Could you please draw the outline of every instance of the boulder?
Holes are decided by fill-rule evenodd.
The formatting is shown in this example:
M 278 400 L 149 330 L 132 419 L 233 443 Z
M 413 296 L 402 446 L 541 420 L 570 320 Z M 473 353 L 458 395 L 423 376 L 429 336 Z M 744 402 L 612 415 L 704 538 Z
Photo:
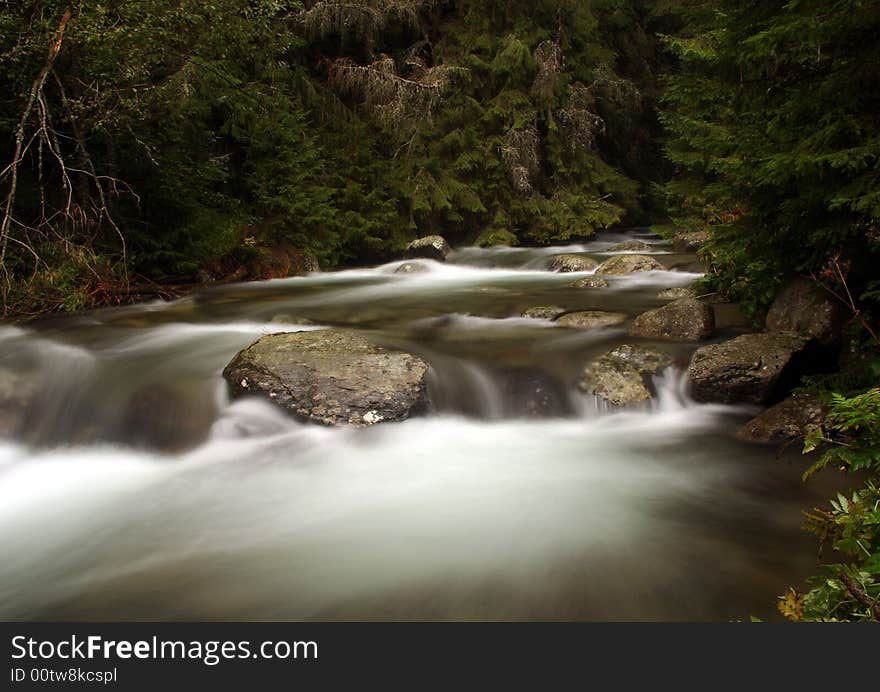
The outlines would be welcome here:
M 714 312 L 712 307 L 694 298 L 683 298 L 651 311 L 638 315 L 629 331 L 632 336 L 679 341 L 699 341 L 711 337 L 715 327 Z
M 649 252 L 653 250 L 653 246 L 643 241 L 635 240 L 630 240 L 614 245 L 602 251 L 604 252 Z
M 647 376 L 655 374 L 672 363 L 672 359 L 668 354 L 634 345 L 624 344 L 584 367 L 578 386 L 581 390 L 598 397 L 616 406 L 636 404 L 649 400 L 652 395 L 647 383 Z
M 597 276 L 589 276 L 578 280 L 570 284 L 570 287 L 579 289 L 586 288 L 594 289 L 595 288 L 606 288 L 610 284 L 604 279 Z
M 571 254 L 562 254 L 554 257 L 549 266 L 549 271 L 564 273 L 584 272 L 594 270 L 599 264 L 591 258 L 579 255 Z
M 565 308 L 558 306 L 537 306 L 526 309 L 522 314 L 522 317 L 538 319 L 553 320 L 564 314 L 566 310 Z
M 596 270 L 596 275 L 621 275 L 639 272 L 658 270 L 662 270 L 666 268 L 652 257 L 634 254 L 625 254 L 613 257 L 605 261 Z
M 827 414 L 827 406 L 823 398 L 817 394 L 805 393 L 798 393 L 771 407 L 744 425 L 738 432 L 738 438 L 754 442 L 780 442 L 804 436 L 812 430 L 821 427 Z
M 698 400 L 707 402 L 767 404 L 778 400 L 795 384 L 807 361 L 806 355 L 807 340 L 792 333 L 761 333 L 742 335 L 731 340 L 702 347 L 696 351 L 691 361 L 688 372 L 694 397 Z
M 838 342 L 847 317 L 844 308 L 834 297 L 807 278 L 796 278 L 787 284 L 777 296 L 767 315 L 766 326 L 768 331 L 784 331 L 793 332 L 805 337 L 814 339 L 823 346 L 831 346 Z
M 558 318 L 556 322 L 559 326 L 570 328 L 587 329 L 612 326 L 621 324 L 627 320 L 627 315 L 620 313 L 597 311 L 582 311 L 576 312 L 568 313 Z
M 412 354 L 380 348 L 356 333 L 344 329 L 267 335 L 236 355 L 223 372 L 233 396 L 255 395 L 263 397 L 301 419 L 327 425 L 371 425 L 381 422 L 402 420 L 427 409 L 427 363 Z
M 407 247 L 403 256 L 407 259 L 418 259 L 418 258 L 431 259 L 440 262 L 445 262 L 451 251 L 451 247 L 443 237 L 438 235 L 433 235 L 420 238 L 412 241 Z
M 695 252 L 704 246 L 709 240 L 709 233 L 706 231 L 684 231 L 676 234 L 673 239 L 673 247 L 676 252 L 683 253 Z

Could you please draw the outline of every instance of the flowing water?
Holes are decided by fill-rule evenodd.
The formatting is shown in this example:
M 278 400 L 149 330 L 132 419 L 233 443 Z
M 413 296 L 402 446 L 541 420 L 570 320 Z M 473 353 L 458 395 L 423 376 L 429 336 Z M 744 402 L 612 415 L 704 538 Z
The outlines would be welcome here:
M 695 345 L 655 344 L 626 337 L 626 327 L 576 331 L 517 316 L 528 306 L 547 305 L 637 313 L 661 305 L 660 289 L 689 284 L 701 271 L 693 256 L 674 254 L 642 230 L 565 248 L 460 250 L 445 264 L 418 260 L 422 273 L 395 274 L 400 264 L 208 289 L 173 303 L 155 303 L 15 327 L 0 325 L 0 619 L 630 619 L 721 620 L 773 615 L 775 595 L 815 570 L 812 539 L 801 530 L 801 511 L 820 501 L 825 489 L 799 483 L 800 466 L 776 459 L 773 449 L 741 443 L 733 435 L 750 410 L 690 401 L 683 369 Z M 425 417 L 363 429 L 331 429 L 299 423 L 261 400 L 229 401 L 220 372 L 234 354 L 264 333 L 351 326 L 383 344 L 413 351 L 429 361 L 431 410 Z M 677 359 L 654 383 L 658 394 L 650 406 L 614 412 L 573 386 L 582 365 L 624 341 L 662 347 Z M 576 275 L 547 272 L 553 254 L 575 251 L 602 260 L 611 244 L 632 236 L 650 239 L 667 270 L 611 279 L 608 289 L 570 289 Z M 744 328 L 734 310 L 719 308 L 719 339 Z

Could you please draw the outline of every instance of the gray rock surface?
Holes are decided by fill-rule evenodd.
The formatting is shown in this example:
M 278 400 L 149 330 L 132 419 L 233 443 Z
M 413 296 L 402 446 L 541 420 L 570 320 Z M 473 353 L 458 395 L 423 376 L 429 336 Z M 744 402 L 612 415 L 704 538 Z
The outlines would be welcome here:
M 522 313 L 522 317 L 529 318 L 550 320 L 554 320 L 566 312 L 565 308 L 558 306 L 536 306 L 527 309 Z
M 620 313 L 600 311 L 581 311 L 568 313 L 557 319 L 556 323 L 562 327 L 584 329 L 613 326 L 621 324 L 627 320 L 627 315 Z
M 327 425 L 371 425 L 381 422 L 402 420 L 425 410 L 427 406 L 427 363 L 412 354 L 380 348 L 355 332 L 344 330 L 321 330 L 265 336 L 235 356 L 223 373 L 234 396 L 257 395 L 266 398 L 298 418 Z
M 794 382 L 799 374 L 804 358 L 807 340 L 790 333 L 762 333 L 743 335 L 721 343 L 704 346 L 696 351 L 691 361 L 688 372 L 694 397 L 699 400 L 709 402 L 767 404 L 779 399 Z
M 653 246 L 643 241 L 635 240 L 628 240 L 605 249 L 603 252 L 649 252 L 653 250 Z
M 619 255 L 608 259 L 599 266 L 596 271 L 596 275 L 621 275 L 639 272 L 658 270 L 662 270 L 666 268 L 655 259 L 649 256 L 633 254 Z
M 596 276 L 589 276 L 578 280 L 570 284 L 570 287 L 582 289 L 585 288 L 592 289 L 608 287 L 608 282 L 603 278 Z
M 615 406 L 621 406 L 641 403 L 650 399 L 652 395 L 647 383 L 647 377 L 658 372 L 672 363 L 672 359 L 668 354 L 634 345 L 624 344 L 584 367 L 578 386 L 582 391 L 596 396 Z
M 827 407 L 820 395 L 804 393 L 794 395 L 773 406 L 748 422 L 738 431 L 738 438 L 755 442 L 780 442 L 804 436 L 812 430 L 821 427 L 827 412 Z
M 705 231 L 684 231 L 676 234 L 673 239 L 673 247 L 676 252 L 684 253 L 695 252 L 704 246 L 709 240 L 709 233 Z
M 829 346 L 839 341 L 842 329 L 847 317 L 844 308 L 835 298 L 808 279 L 799 277 L 788 283 L 777 296 L 767 315 L 766 324 L 767 331 L 790 331 L 805 337 L 816 339 L 822 346 Z
M 444 262 L 451 251 L 451 247 L 443 237 L 438 235 L 433 235 L 417 239 L 411 242 L 407 247 L 404 254 L 404 258 L 411 259 L 424 258 Z
M 709 338 L 713 333 L 715 326 L 714 312 L 711 306 L 692 298 L 684 298 L 642 314 L 636 318 L 630 330 L 630 335 L 647 338 L 682 341 L 699 341 Z

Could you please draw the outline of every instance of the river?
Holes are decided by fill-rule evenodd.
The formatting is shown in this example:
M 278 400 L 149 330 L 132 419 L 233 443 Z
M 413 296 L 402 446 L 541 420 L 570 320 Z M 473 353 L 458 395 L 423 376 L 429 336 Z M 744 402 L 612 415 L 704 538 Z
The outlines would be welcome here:
M 646 231 L 637 230 L 558 249 L 461 249 L 445 264 L 423 261 L 424 273 L 395 274 L 398 264 L 287 279 L 210 288 L 171 303 L 158 302 L 0 328 L 3 430 L 0 455 L 0 618 L 7 620 L 245 619 L 714 620 L 774 618 L 775 596 L 816 570 L 814 540 L 801 530 L 802 514 L 826 495 L 821 483 L 802 485 L 797 453 L 778 460 L 774 449 L 739 442 L 734 432 L 753 410 L 695 403 L 688 396 L 684 368 L 695 344 L 662 344 L 678 361 L 654 380 L 658 395 L 648 407 L 614 411 L 574 387 L 582 365 L 620 343 L 650 343 L 626 337 L 626 326 L 577 331 L 517 315 L 535 305 L 622 311 L 631 316 L 660 305 L 659 290 L 691 283 L 701 270 L 694 256 L 674 254 Z M 421 418 L 363 429 L 329 429 L 297 422 L 261 400 L 229 401 L 220 372 L 236 352 L 265 333 L 350 326 L 380 342 L 413 351 L 429 362 L 431 411 Z M 574 276 L 546 271 L 553 254 L 576 251 L 603 260 L 608 246 L 632 237 L 648 239 L 668 270 L 611 278 L 608 289 L 570 289 Z M 718 308 L 718 340 L 745 329 L 734 308 Z

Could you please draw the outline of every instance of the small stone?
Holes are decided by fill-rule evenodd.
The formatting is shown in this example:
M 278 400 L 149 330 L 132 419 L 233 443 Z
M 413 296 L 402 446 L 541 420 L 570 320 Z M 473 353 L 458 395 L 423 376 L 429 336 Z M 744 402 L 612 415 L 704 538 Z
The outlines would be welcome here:
M 649 252 L 653 250 L 653 246 L 643 241 L 635 240 L 628 240 L 608 248 L 603 252 Z
M 586 288 L 594 289 L 599 288 L 604 288 L 608 287 L 608 282 L 603 278 L 596 276 L 589 276 L 578 280 L 569 285 L 570 287 L 579 289 Z
M 522 317 L 527 318 L 550 320 L 554 320 L 566 312 L 565 308 L 558 306 L 537 306 L 526 309 L 522 314 Z
M 627 320 L 627 315 L 619 313 L 600 311 L 580 311 L 566 314 L 556 320 L 556 323 L 563 327 L 572 328 L 585 329 L 605 327 L 619 325 Z

